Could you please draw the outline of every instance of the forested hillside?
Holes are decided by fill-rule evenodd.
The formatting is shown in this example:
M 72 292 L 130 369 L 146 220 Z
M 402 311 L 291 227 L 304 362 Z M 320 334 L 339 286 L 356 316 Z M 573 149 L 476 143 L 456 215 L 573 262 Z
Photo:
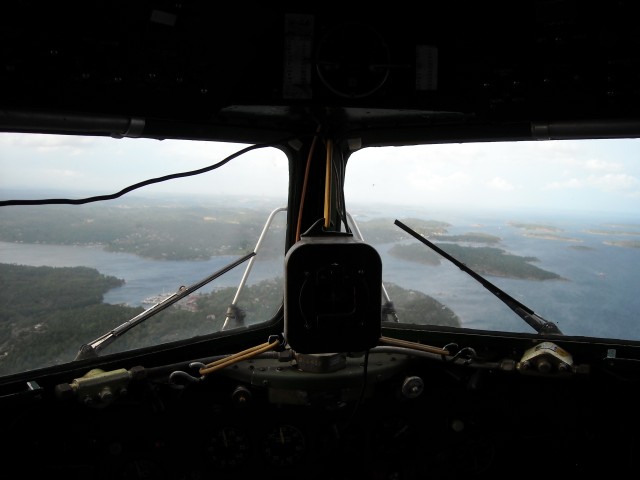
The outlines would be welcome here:
M 132 203 L 125 205 L 87 205 L 75 206 L 47 205 L 17 209 L 7 209 L 0 212 L 0 241 L 68 245 L 102 245 L 107 251 L 126 252 L 148 258 L 167 260 L 187 260 L 208 259 L 212 256 L 238 254 L 253 250 L 270 212 L 267 208 L 243 207 L 232 201 L 204 206 L 176 204 L 151 208 L 143 203 Z M 261 256 L 282 255 L 283 223 L 274 222 L 261 248 Z
M 0 375 L 68 362 L 74 359 L 82 344 L 88 343 L 141 313 L 145 309 L 103 303 L 103 296 L 106 291 L 121 284 L 122 280 L 100 274 L 97 270 L 84 267 L 37 267 L 0 264 Z M 224 322 L 227 309 L 236 292 L 236 288 L 226 288 L 198 297 L 198 311 L 192 312 L 170 306 L 123 335 L 104 352 L 109 353 L 208 334 L 220 330 Z M 246 288 L 246 300 L 240 299 L 238 306 L 246 313 L 246 323 L 272 318 L 282 300 L 281 282 L 269 281 Z
M 94 269 L 83 267 L 36 267 L 0 264 L 0 376 L 70 362 L 76 357 L 81 346 L 92 341 L 141 313 L 144 309 L 103 303 L 103 295 L 110 289 L 121 285 L 122 280 L 104 275 Z M 105 349 L 105 354 L 210 334 L 221 330 L 226 318 L 227 310 L 238 290 L 230 286 L 197 296 L 197 311 L 188 311 L 173 305 L 134 327 Z M 409 323 L 459 326 L 459 320 L 453 311 L 426 295 L 389 284 L 396 313 L 403 323 Z M 283 278 L 276 278 L 245 287 L 236 305 L 243 316 L 243 325 L 269 321 L 281 306 L 283 297 Z M 230 324 L 226 328 L 233 328 L 240 325 Z
M 101 330 L 105 332 L 123 322 L 140 310 L 122 306 L 102 304 L 103 294 L 110 289 L 122 284 L 122 280 L 100 274 L 97 270 L 84 267 L 37 267 L 0 264 L 0 374 L 66 362 L 73 359 L 80 345 L 84 342 L 91 340 L 90 336 Z

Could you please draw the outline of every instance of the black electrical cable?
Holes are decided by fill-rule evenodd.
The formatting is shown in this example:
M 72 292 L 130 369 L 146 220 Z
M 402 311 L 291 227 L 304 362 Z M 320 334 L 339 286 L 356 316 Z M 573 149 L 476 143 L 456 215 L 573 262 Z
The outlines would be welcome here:
M 365 394 L 366 396 L 367 384 L 368 371 L 369 355 L 370 351 L 366 350 L 364 353 L 363 370 L 363 376 L 360 394 L 349 417 L 346 422 L 342 428 L 343 431 L 347 431 L 351 426 L 355 419 L 360 406 L 364 402 Z
M 346 204 L 344 194 L 344 188 L 345 172 L 346 172 L 344 159 L 341 152 L 340 170 L 334 161 L 333 163 L 333 172 L 335 176 L 335 183 L 338 187 L 337 206 L 337 211 L 344 226 L 346 233 L 352 233 L 349 225 L 347 221 L 346 208 Z
M 78 199 L 51 199 L 29 200 L 10 200 L 0 201 L 0 206 L 33 205 L 66 204 L 77 205 L 116 199 L 129 192 L 150 185 L 174 179 L 197 175 L 219 168 L 233 159 L 243 154 L 253 150 L 275 145 L 288 140 L 286 139 L 280 141 L 271 143 L 251 145 L 234 153 L 217 163 L 200 169 L 172 174 L 146 180 L 129 186 L 113 194 L 102 195 Z

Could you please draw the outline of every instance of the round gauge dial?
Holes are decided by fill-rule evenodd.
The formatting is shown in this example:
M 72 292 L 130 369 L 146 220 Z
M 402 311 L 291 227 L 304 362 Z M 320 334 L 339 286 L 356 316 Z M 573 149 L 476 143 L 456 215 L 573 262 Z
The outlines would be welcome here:
M 305 438 L 303 432 L 298 428 L 292 425 L 284 424 L 276 427 L 269 431 L 265 439 L 265 448 L 264 452 L 268 461 L 274 465 L 279 466 L 286 466 L 296 464 L 302 457 L 306 448 Z
M 373 94 L 387 82 L 390 72 L 390 54 L 388 46 L 378 32 L 366 25 L 357 23 L 349 23 L 335 28 L 327 32 L 320 40 L 315 63 L 318 76 L 322 83 L 333 93 L 343 97 L 352 98 L 363 98 Z
M 241 465 L 249 458 L 250 450 L 250 445 L 248 437 L 245 431 L 236 427 L 220 427 L 208 441 L 206 445 L 206 451 L 207 457 L 216 467 L 223 468 L 233 468 Z

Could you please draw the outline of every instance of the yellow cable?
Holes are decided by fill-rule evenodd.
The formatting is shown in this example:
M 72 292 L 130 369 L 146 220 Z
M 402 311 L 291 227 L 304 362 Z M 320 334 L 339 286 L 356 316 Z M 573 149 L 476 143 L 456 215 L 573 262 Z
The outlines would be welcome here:
M 396 346 L 402 347 L 411 348 L 423 351 L 443 355 L 450 355 L 450 352 L 448 350 L 439 348 L 399 339 L 389 337 L 381 336 L 380 339 L 380 343 Z
M 325 229 L 328 229 L 330 225 L 330 209 L 331 175 L 331 169 L 332 147 L 332 142 L 329 138 L 327 141 L 326 148 L 327 155 L 326 156 L 325 188 L 324 213 L 324 225 Z
M 315 147 L 321 127 L 322 126 L 318 125 L 315 136 L 313 138 L 310 149 L 308 154 L 307 159 L 303 181 L 302 192 L 301 192 L 297 223 L 296 230 L 296 241 L 300 240 L 301 235 L 302 219 L 306 195 L 306 191 L 309 177 L 311 160 L 312 160 L 315 149 Z
M 267 342 L 236 353 L 222 359 L 210 363 L 203 367 L 199 371 L 200 375 L 205 375 L 221 369 L 245 359 L 250 358 L 256 355 L 273 349 L 280 345 L 280 340 L 277 340 L 271 343 Z

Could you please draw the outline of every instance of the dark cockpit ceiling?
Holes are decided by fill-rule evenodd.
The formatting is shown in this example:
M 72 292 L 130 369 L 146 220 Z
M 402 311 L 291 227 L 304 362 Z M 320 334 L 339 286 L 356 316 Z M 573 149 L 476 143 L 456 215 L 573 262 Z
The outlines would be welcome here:
M 363 144 L 410 143 L 414 141 L 456 141 L 510 138 L 544 138 L 635 134 L 640 100 L 640 40 L 631 1 L 575 1 L 574 0 L 393 3 L 393 7 L 369 4 L 331 9 L 296 3 L 243 2 L 221 6 L 219 2 L 173 1 L 142 1 L 40 2 L 24 0 L 4 5 L 1 19 L 0 122 L 5 129 L 28 130 L 45 125 L 50 131 L 89 131 L 93 133 L 159 137 L 177 136 L 258 142 L 316 130 L 319 123 L 339 134 L 360 134 Z

